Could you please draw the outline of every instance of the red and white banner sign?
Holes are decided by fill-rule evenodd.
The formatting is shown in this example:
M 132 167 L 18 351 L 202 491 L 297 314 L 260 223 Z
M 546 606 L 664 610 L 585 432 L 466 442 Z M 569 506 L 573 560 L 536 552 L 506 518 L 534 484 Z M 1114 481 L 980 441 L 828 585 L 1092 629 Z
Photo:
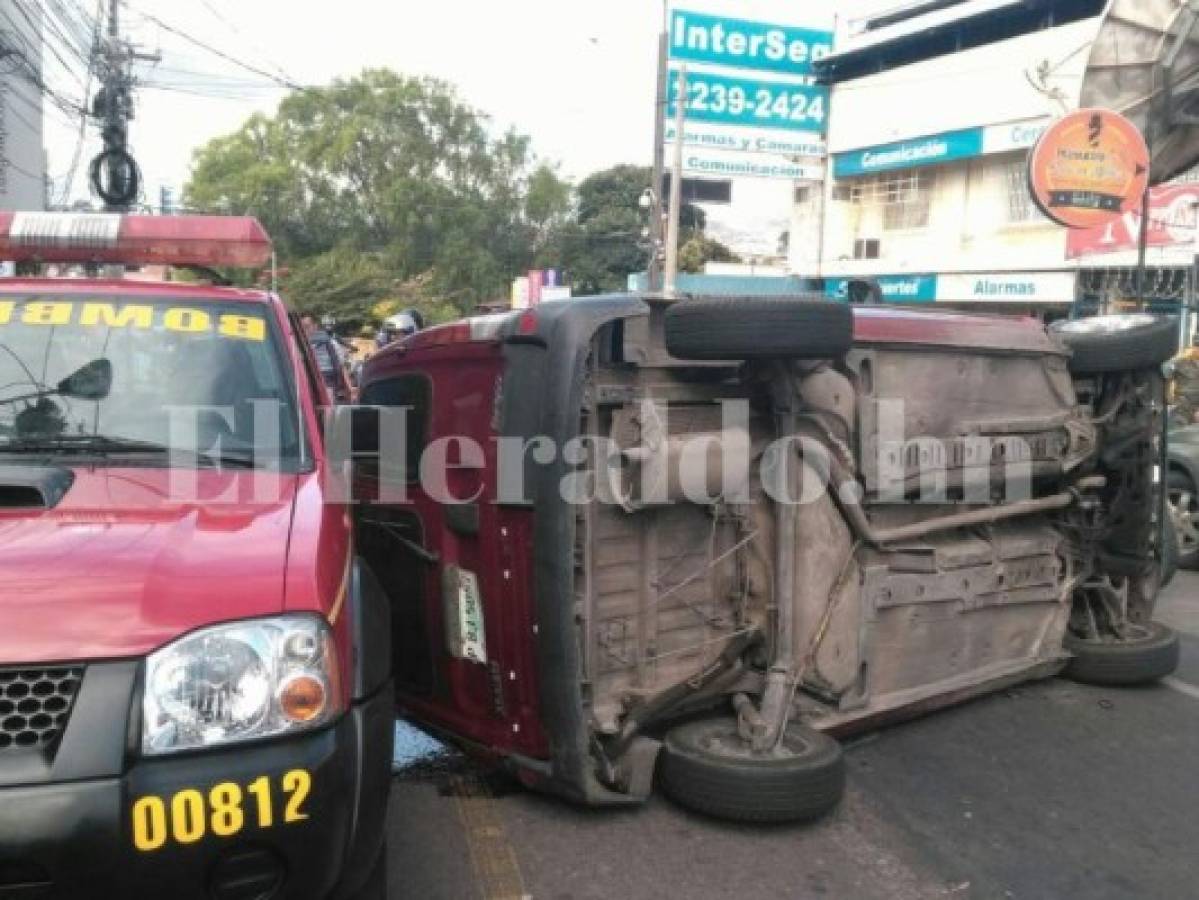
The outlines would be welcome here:
M 1196 208 L 1199 204 L 1199 184 L 1162 185 L 1150 191 L 1150 212 L 1147 236 L 1147 247 L 1192 246 L 1199 237 Z M 1067 257 L 1072 259 L 1086 256 L 1135 250 L 1138 246 L 1141 226 L 1140 210 L 1130 210 L 1101 226 L 1069 231 L 1067 243 Z

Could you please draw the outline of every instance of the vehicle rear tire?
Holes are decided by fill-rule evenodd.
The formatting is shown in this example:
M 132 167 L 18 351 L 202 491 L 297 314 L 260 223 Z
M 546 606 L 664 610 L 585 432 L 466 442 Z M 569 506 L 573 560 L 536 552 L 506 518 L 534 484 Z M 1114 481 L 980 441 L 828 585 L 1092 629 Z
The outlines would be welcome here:
M 1170 319 L 1146 314 L 1100 316 L 1056 322 L 1049 329 L 1074 352 L 1068 367 L 1073 374 L 1082 375 L 1149 369 L 1160 365 L 1173 357 L 1178 351 L 1177 325 Z
M 683 360 L 731 360 L 781 358 L 829 359 L 842 356 L 851 348 L 853 337 L 853 314 L 848 304 L 822 299 L 787 297 L 783 298 L 727 298 L 679 301 L 670 307 L 665 316 L 665 344 L 671 355 Z
M 1178 550 L 1177 563 L 1178 567 L 1190 570 L 1199 569 L 1199 493 L 1188 475 L 1181 471 L 1171 470 L 1168 474 L 1167 486 L 1168 496 L 1175 530 Z
M 1174 672 L 1179 662 L 1180 647 L 1178 634 L 1166 626 L 1154 621 L 1142 628 L 1143 636 L 1127 641 L 1099 641 L 1083 639 L 1068 633 L 1064 641 L 1064 648 L 1075 655 L 1063 671 L 1066 677 L 1082 683 L 1111 686 L 1128 686 L 1153 682 Z
M 660 755 L 659 780 L 664 793 L 681 806 L 703 814 L 727 820 L 756 823 L 775 823 L 813 820 L 836 807 L 845 789 L 845 764 L 840 745 L 832 738 L 796 723 L 789 724 L 778 751 L 771 754 L 754 754 L 738 734 L 737 721 L 731 717 L 701 720 L 678 726 L 667 733 Z

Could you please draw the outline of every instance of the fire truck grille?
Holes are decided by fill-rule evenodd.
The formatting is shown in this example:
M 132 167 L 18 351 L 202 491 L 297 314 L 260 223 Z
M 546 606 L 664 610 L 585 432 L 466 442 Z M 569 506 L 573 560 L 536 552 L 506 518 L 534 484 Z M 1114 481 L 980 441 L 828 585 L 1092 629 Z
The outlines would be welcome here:
M 8 669 L 0 668 L 0 752 L 45 748 L 53 744 L 65 727 L 83 675 L 82 668 L 48 668 Z

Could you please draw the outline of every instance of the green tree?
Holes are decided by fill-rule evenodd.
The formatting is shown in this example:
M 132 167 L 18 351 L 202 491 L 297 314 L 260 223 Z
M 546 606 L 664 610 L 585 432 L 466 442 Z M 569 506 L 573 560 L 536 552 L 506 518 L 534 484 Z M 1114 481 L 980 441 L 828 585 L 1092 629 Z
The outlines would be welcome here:
M 554 167 L 542 162 L 529 177 L 525 194 L 525 215 L 531 229 L 535 256 L 545 249 L 555 231 L 559 229 L 568 221 L 572 206 L 572 189 L 570 184 L 558 176 Z
M 513 131 L 493 137 L 486 117 L 461 102 L 453 88 L 438 80 L 410 78 L 385 70 L 371 70 L 323 88 L 298 91 L 285 99 L 274 116 L 254 115 L 237 132 L 214 140 L 196 152 L 185 196 L 189 206 L 218 212 L 257 215 L 272 235 L 282 262 L 291 270 L 286 287 L 296 305 L 348 319 L 367 318 L 372 305 L 394 293 L 395 286 L 420 278 L 431 300 L 447 300 L 464 313 L 479 302 L 506 295 L 509 278 L 531 265 L 539 242 L 544 243 L 563 215 L 563 194 L 570 191 L 547 166 L 535 169 L 528 138 Z
M 721 242 L 700 233 L 693 233 L 680 248 L 679 257 L 679 267 L 682 272 L 691 273 L 702 273 L 707 262 L 741 262 L 740 258 Z
M 641 199 L 653 182 L 651 167 L 620 165 L 589 175 L 576 188 L 575 217 L 558 229 L 539 258 L 548 264 L 566 269 L 577 295 L 625 290 L 629 274 L 645 271 L 649 261 L 649 245 L 644 235 L 649 225 L 649 213 L 641 207 Z M 703 210 L 685 203 L 680 217 L 685 240 L 703 232 L 706 223 Z

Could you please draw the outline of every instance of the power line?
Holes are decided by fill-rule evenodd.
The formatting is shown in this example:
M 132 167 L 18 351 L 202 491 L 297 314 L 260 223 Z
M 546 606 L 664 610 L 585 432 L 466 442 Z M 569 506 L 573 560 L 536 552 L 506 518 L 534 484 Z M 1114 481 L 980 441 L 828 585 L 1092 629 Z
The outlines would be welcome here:
M 199 0 L 202 4 L 212 15 L 226 26 L 234 33 L 241 37 L 246 37 L 239 28 L 225 16 L 208 0 Z M 276 62 L 272 60 L 263 53 L 261 48 L 255 45 L 250 48 L 254 50 L 280 74 L 286 82 L 295 84 L 295 79 Z
M 65 27 L 58 17 L 50 8 L 43 8 L 42 19 L 44 27 L 43 40 L 46 40 L 45 31 L 47 30 L 55 36 L 65 51 L 86 66 L 89 62 L 87 51 L 80 49 L 71 36 L 67 33 L 70 29 Z
M 261 98 L 261 93 L 236 92 L 236 90 L 222 91 L 216 88 L 202 88 L 183 85 L 151 81 L 142 81 L 139 86 L 148 90 L 157 90 L 194 96 L 206 99 L 225 101 L 253 101 Z M 273 90 L 282 90 L 283 88 L 276 86 Z M 267 90 L 272 88 L 263 88 Z
M 249 64 L 219 49 L 208 44 L 180 29 L 168 24 L 158 17 L 146 12 L 138 10 L 139 15 L 168 32 L 192 44 L 245 70 L 263 77 L 291 90 L 303 90 L 302 86 L 288 78 L 284 78 Z
M 82 86 L 83 82 L 73 68 L 63 57 L 56 48 L 54 44 L 43 37 L 42 44 L 59 62 L 65 71 L 72 75 Z M 42 30 L 19 0 L 15 0 L 11 5 L 25 20 L 33 34 L 41 34 Z M 15 22 L 6 13 L 9 23 L 15 27 Z
M 80 161 L 85 140 L 88 117 L 87 107 L 95 68 L 94 60 L 103 18 L 103 0 L 96 0 L 97 4 L 96 17 L 92 20 L 91 50 L 84 99 L 84 110 L 81 114 L 77 139 L 70 166 L 66 175 L 58 205 L 65 205 L 69 200 Z
M 73 117 L 79 108 L 73 105 L 69 110 L 70 120 L 63 114 L 68 111 L 63 104 L 68 102 L 54 93 L 36 76 L 23 53 L 10 50 L 10 57 L 15 58 L 24 65 L 19 73 L 25 81 L 37 88 L 39 98 L 48 97 L 53 101 L 48 110 L 56 114 L 60 123 L 64 123 L 69 129 L 74 127 Z M 35 102 L 20 91 L 13 91 L 8 94 L 10 99 L 15 98 L 19 99 L 33 112 L 41 117 L 47 110 L 41 102 Z M 36 130 L 36 126 L 10 107 L 10 110 L 28 126 Z
M 73 45 L 84 55 L 90 56 L 92 49 L 92 35 L 95 29 L 96 19 L 80 7 L 77 1 L 67 4 L 66 0 L 47 0 L 66 31 L 70 33 Z
M 56 107 L 72 117 L 83 108 L 79 103 L 51 88 L 44 79 L 40 66 L 35 64 L 30 58 L 31 47 L 25 49 L 15 44 L 8 49 L 8 57 L 17 63 L 14 73 L 19 74 L 27 81 L 36 86 L 44 97 L 48 97 Z M 15 35 L 23 37 L 23 30 L 5 10 L 0 10 L 0 13 L 13 31 Z M 22 7 L 16 4 L 15 8 L 22 13 L 28 23 L 31 19 Z

